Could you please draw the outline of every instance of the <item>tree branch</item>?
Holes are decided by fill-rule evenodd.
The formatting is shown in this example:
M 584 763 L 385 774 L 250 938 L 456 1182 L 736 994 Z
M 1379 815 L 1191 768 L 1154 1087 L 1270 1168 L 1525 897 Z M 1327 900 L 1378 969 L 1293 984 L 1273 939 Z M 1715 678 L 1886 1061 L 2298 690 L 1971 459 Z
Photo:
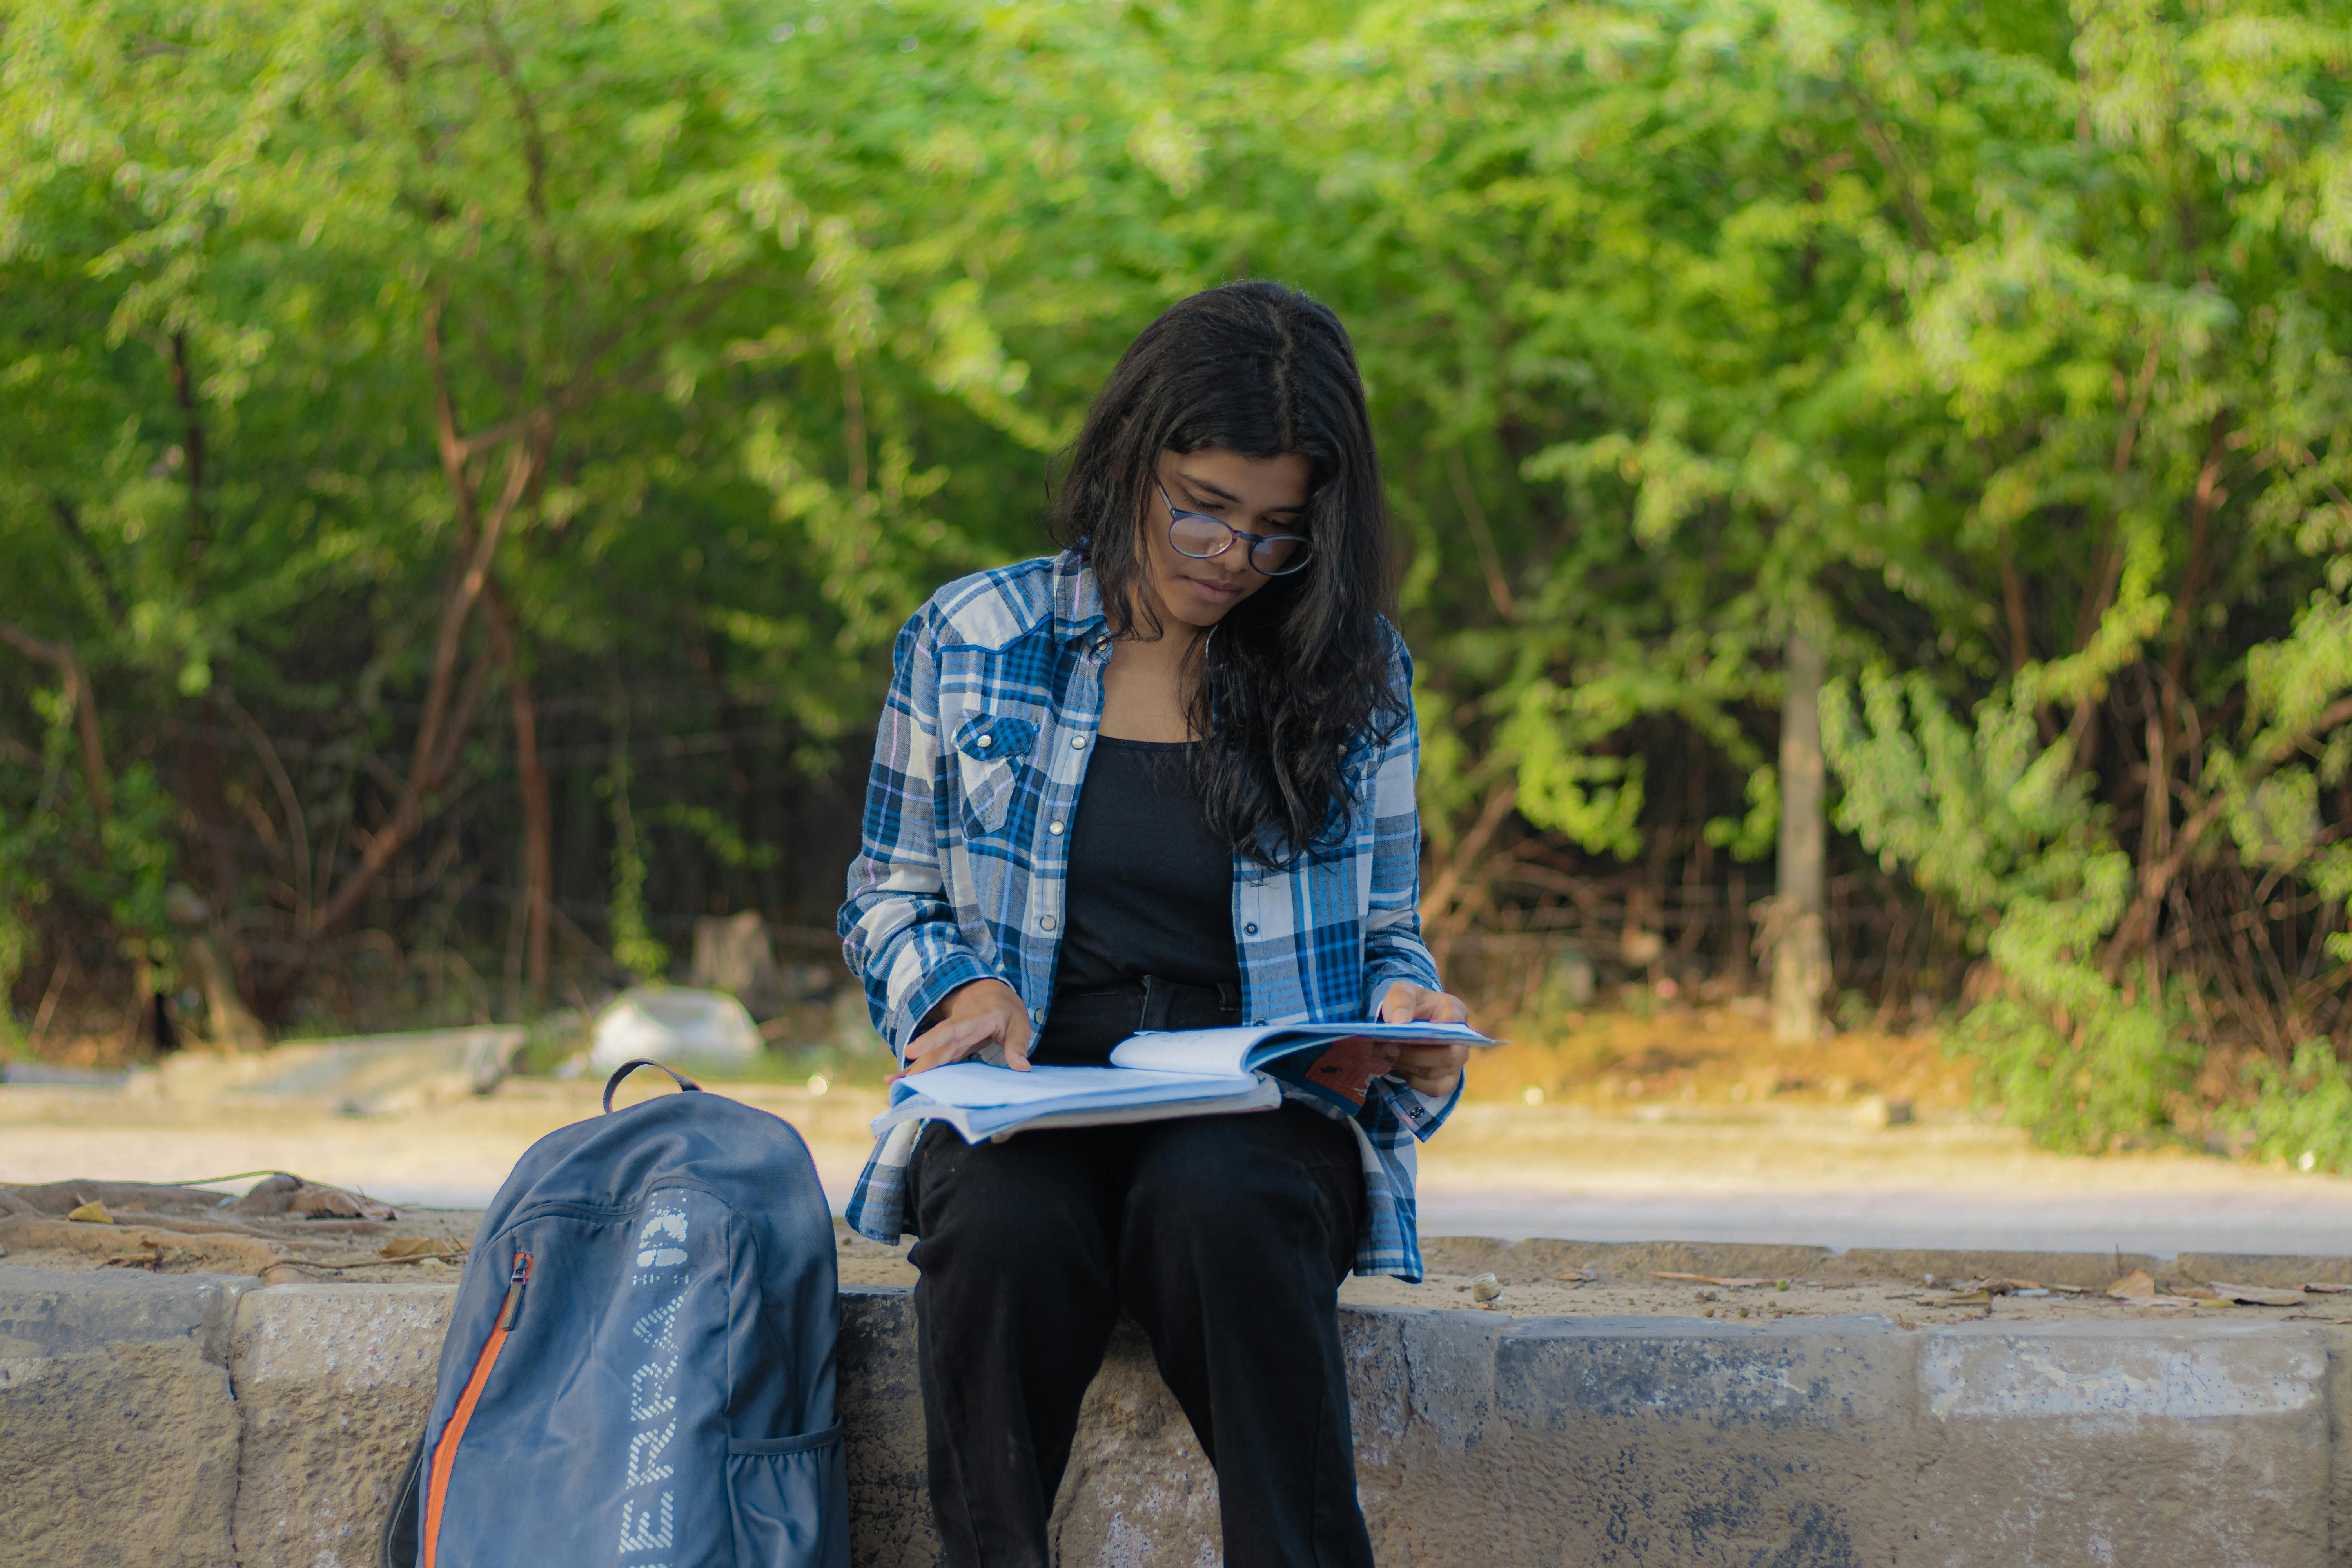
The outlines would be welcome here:
M 1453 903 L 1470 867 L 1478 858 L 1516 805 L 1517 789 L 1515 781 L 1494 787 L 1485 801 L 1479 816 L 1447 859 L 1446 864 L 1421 903 L 1421 917 L 1425 926 L 1435 927 L 1444 923 L 1449 906 Z
M 114 623 L 119 626 L 126 617 L 127 613 L 103 558 L 81 525 L 78 511 L 70 499 L 53 493 L 49 498 L 53 513 L 82 557 Z
M 496 659 L 488 654 L 476 661 L 454 705 L 450 700 L 466 625 L 488 584 L 489 568 L 503 531 L 536 469 L 544 462 L 552 440 L 552 421 L 542 418 L 528 437 L 510 443 L 506 482 L 499 500 L 477 531 L 470 526 L 476 511 L 457 443 L 445 383 L 436 373 L 436 417 L 445 472 L 450 480 L 461 521 L 471 538 L 471 550 L 446 604 L 407 782 L 401 787 L 391 820 L 369 840 L 360 860 L 340 889 L 318 909 L 308 932 L 315 940 L 348 914 L 397 852 L 424 826 L 425 803 L 447 780 Z M 428 327 L 436 369 L 439 368 L 436 323 Z M 428 319 L 437 317 L 437 308 L 428 306 Z
M 223 709 L 253 746 L 274 786 L 287 816 L 294 874 L 292 881 L 296 895 L 295 927 L 300 931 L 310 924 L 311 889 L 310 845 L 299 798 L 272 742 L 258 723 L 233 700 L 223 701 Z
M 169 335 L 167 361 L 174 398 L 184 423 L 184 447 L 191 552 L 199 555 L 205 547 L 207 526 L 202 498 L 206 477 L 206 451 L 205 432 L 189 363 L 185 331 L 178 331 Z
M 110 816 L 110 789 L 93 689 L 71 644 L 47 642 L 6 623 L 0 623 L 0 638 L 29 657 L 55 665 L 60 670 L 67 701 L 74 710 L 86 782 L 96 818 L 102 825 Z
M 1932 237 L 1925 214 L 1917 202 L 1910 174 L 1891 139 L 1878 122 L 1865 97 L 1851 80 L 1842 84 L 1873 153 L 1893 184 L 1911 242 L 1922 251 L 1932 248 Z
M 2202 836 L 2221 816 L 2228 801 L 2223 793 L 2210 795 L 2182 826 L 2171 849 L 2162 859 L 2141 869 L 2138 891 L 2107 946 L 2105 963 L 2109 971 L 2152 931 L 2155 909 L 2189 858 Z M 2276 743 L 2238 777 L 2241 787 L 2257 783 L 2311 741 L 2352 720 L 2352 697 L 2346 697 L 2322 711 L 2305 730 Z
M 1505 622 L 1516 622 L 1519 615 L 1505 576 L 1486 516 L 1473 489 L 1458 446 L 1449 446 L 1446 456 L 1449 477 L 1458 502 L 1472 531 L 1492 601 Z

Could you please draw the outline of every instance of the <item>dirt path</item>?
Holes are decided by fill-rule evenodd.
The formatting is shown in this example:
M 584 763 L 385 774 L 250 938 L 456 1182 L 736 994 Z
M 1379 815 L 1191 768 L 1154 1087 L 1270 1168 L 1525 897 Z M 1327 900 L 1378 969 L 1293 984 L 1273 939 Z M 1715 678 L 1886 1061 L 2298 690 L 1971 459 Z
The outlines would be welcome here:
M 1423 1231 L 1429 1235 L 1553 1236 L 1590 1240 L 1671 1239 L 1864 1246 L 2081 1250 L 2352 1253 L 2352 1182 L 2182 1153 L 2128 1154 L 2091 1160 L 2033 1152 L 2019 1134 L 1933 1110 L 1910 1125 L 1864 1128 L 1847 1108 L 1824 1104 L 1648 1104 L 1607 1110 L 1592 1105 L 1484 1100 L 1468 1104 L 1423 1153 Z M 73 1176 L 174 1182 L 273 1167 L 406 1202 L 472 1207 L 485 1201 L 535 1138 L 597 1110 L 594 1085 L 513 1079 L 490 1097 L 398 1116 L 355 1118 L 286 1102 L 178 1103 L 79 1089 L 0 1088 L 0 1182 L 40 1182 Z M 785 1117 L 803 1132 L 837 1209 L 870 1148 L 864 1124 L 881 1105 L 877 1091 L 732 1085 L 725 1090 Z

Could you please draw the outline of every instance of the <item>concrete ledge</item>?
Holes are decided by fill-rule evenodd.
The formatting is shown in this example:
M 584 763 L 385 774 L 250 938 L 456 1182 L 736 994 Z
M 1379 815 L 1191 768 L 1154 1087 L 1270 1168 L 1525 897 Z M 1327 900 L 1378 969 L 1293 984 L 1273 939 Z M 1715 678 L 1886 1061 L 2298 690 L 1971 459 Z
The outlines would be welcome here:
M 397 1477 L 425 1421 L 456 1287 L 429 1285 L 293 1285 L 253 1290 L 240 1301 L 234 1331 L 232 1377 L 244 1426 L 233 1534 L 240 1564 L 312 1564 L 319 1568 L 376 1568 L 378 1537 Z
M 1381 1563 L 1392 1568 L 1577 1563 L 1909 1568 L 2193 1562 L 2294 1568 L 2352 1565 L 2352 1330 L 2285 1322 L 1970 1323 L 1906 1331 L 1874 1316 L 1739 1323 L 1675 1318 L 1542 1318 L 1401 1308 L 1343 1309 L 1362 1492 Z M 118 1563 L 254 1568 L 371 1565 L 387 1488 L 421 1423 L 454 1287 L 373 1285 L 253 1288 L 241 1279 L 0 1270 L 0 1560 L 38 1568 Z M 1216 1481 L 1136 1330 L 1125 1327 L 1091 1392 L 1054 1525 L 1060 1562 L 1111 1568 L 1218 1561 Z M 844 1289 L 841 1375 L 857 1563 L 896 1568 L 933 1563 L 909 1292 L 882 1287 Z
M 237 1492 L 240 1422 L 227 1371 L 234 1306 L 255 1282 L 246 1278 L 200 1275 L 157 1277 L 131 1272 L 65 1273 L 0 1268 L 0 1557 L 12 1564 L 116 1564 L 203 1568 L 232 1563 L 231 1516 Z

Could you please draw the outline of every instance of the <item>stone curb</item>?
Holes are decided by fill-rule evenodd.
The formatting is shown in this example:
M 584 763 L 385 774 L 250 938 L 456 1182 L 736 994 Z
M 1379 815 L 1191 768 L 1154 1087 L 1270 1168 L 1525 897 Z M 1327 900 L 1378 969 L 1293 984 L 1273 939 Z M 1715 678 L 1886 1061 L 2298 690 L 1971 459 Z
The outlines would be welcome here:
M 1494 1271 L 1505 1284 L 1545 1282 L 1569 1268 L 1594 1268 L 1606 1274 L 1637 1277 L 1652 1270 L 1802 1279 L 1826 1284 L 1863 1283 L 1890 1279 L 2011 1278 L 2098 1289 L 2137 1268 L 2161 1282 L 2229 1283 L 2293 1288 L 2311 1283 L 2352 1284 L 2352 1256 L 2184 1253 L 2170 1258 L 2116 1251 L 2072 1253 L 1985 1250 L 1854 1248 L 1840 1251 L 1809 1246 L 1673 1242 L 1604 1243 L 1535 1238 L 1511 1242 L 1496 1238 L 1451 1237 L 1425 1240 L 1424 1260 L 1431 1272 L 1458 1274 Z
M 2352 1566 L 2352 1330 L 2285 1322 L 1965 1323 L 1906 1331 L 1875 1316 L 1748 1324 L 1676 1318 L 1534 1318 L 1402 1308 L 1343 1308 L 1361 1490 L 1380 1563 L 1393 1568 L 1575 1563 L 1926 1568 L 2189 1561 L 2286 1568 Z M 37 1568 L 124 1563 L 251 1568 L 372 1568 L 386 1491 L 423 1419 L 454 1286 L 255 1285 L 247 1279 L 0 1270 L 0 1559 Z M 1219 1560 L 1215 1479 L 1132 1326 L 1123 1326 L 1091 1392 L 1054 1523 L 1059 1562 L 1124 1568 Z M 845 1288 L 841 1372 L 857 1563 L 912 1568 L 938 1559 L 928 1512 L 910 1292 L 895 1287 Z

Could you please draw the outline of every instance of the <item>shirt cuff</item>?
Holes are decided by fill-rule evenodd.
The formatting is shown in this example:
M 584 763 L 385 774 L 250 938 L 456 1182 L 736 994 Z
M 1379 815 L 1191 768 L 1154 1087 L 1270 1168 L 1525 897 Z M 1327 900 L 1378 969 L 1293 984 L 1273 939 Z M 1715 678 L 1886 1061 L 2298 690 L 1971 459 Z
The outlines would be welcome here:
M 1418 1141 L 1424 1141 L 1433 1136 L 1456 1106 L 1466 1086 L 1466 1068 L 1450 1093 L 1442 1097 L 1426 1094 L 1402 1079 L 1391 1075 L 1391 1101 Z
M 965 984 L 982 979 L 1000 978 L 976 957 L 967 952 L 957 954 L 925 974 L 904 1000 L 902 1036 L 892 1042 L 894 1050 L 903 1065 L 908 1047 L 920 1030 L 922 1020 L 949 994 Z

